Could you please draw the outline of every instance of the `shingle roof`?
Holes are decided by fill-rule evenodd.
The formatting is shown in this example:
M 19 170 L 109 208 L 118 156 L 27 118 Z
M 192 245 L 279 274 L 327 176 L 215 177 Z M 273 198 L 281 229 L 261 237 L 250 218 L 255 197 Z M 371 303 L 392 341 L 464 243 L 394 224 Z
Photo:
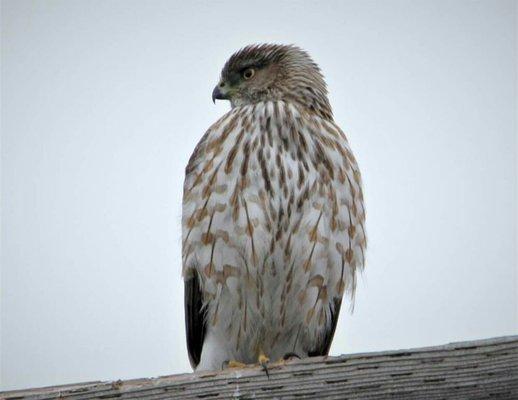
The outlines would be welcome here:
M 95 382 L 0 393 L 0 398 L 11 399 L 146 399 L 217 399 L 224 398 L 259 399 L 388 399 L 518 399 L 518 336 L 496 338 L 451 344 L 440 346 L 397 351 L 388 351 L 296 360 L 284 366 L 271 365 L 269 377 L 258 368 L 166 376 L 156 378 L 109 382 Z

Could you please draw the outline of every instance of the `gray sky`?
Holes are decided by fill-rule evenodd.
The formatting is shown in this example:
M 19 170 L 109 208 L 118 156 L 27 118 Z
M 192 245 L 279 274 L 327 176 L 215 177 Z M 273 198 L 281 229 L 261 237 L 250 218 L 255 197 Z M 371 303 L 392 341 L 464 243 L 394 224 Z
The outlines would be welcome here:
M 366 270 L 359 284 L 355 313 L 342 312 L 331 353 L 336 354 L 427 345 L 518 333 L 516 242 L 517 201 L 516 194 L 516 3 L 512 1 L 462 1 L 261 2 L 73 1 L 2 1 L 1 80 L 1 388 L 6 389 L 93 380 L 144 377 L 190 371 L 185 347 L 180 248 L 181 191 L 184 167 L 193 148 L 208 126 L 228 109 L 228 103 L 212 104 L 210 96 L 224 62 L 232 52 L 249 43 L 270 41 L 297 44 L 308 50 L 326 74 L 336 120 L 348 135 L 364 176 L 369 244 Z

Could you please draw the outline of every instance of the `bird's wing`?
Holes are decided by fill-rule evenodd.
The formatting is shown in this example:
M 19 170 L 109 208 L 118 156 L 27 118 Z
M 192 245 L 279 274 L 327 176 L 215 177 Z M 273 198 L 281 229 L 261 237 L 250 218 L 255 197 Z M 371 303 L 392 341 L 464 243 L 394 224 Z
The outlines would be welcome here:
M 335 331 L 344 293 L 348 293 L 353 306 L 356 283 L 356 272 L 364 267 L 364 252 L 366 245 L 366 240 L 364 226 L 365 216 L 360 171 L 344 134 L 334 122 L 329 120 L 320 120 L 318 127 L 321 135 L 313 135 L 315 148 L 321 153 L 324 165 L 334 166 L 333 172 L 330 177 L 332 190 L 330 197 L 332 203 L 334 198 L 332 224 L 336 223 L 338 228 L 329 233 L 329 238 L 335 245 L 329 255 L 336 272 L 335 279 L 328 282 L 327 292 L 329 296 L 328 311 L 328 321 L 323 332 L 319 335 L 312 348 L 308 352 L 308 356 L 323 356 L 328 354 Z
M 182 248 L 183 256 L 184 296 L 185 325 L 186 331 L 187 346 L 190 363 L 194 370 L 200 362 L 202 350 L 206 332 L 206 308 L 203 304 L 203 294 L 200 279 L 194 268 L 189 268 L 186 264 L 186 245 L 188 245 L 185 235 L 185 226 L 183 226 L 184 234 L 184 239 Z M 186 207 L 185 200 L 186 190 L 191 183 L 199 168 L 199 159 L 205 145 L 205 142 L 209 131 L 207 131 L 198 144 L 190 158 L 186 170 L 186 177 L 184 185 L 184 212 Z
M 194 216 L 200 207 L 198 203 L 202 197 L 199 193 L 201 184 L 206 173 L 202 170 L 211 160 L 206 153 L 207 143 L 217 130 L 233 113 L 229 112 L 209 128 L 200 140 L 190 158 L 185 173 L 183 204 L 182 230 L 183 238 L 182 247 L 184 290 L 184 303 L 187 347 L 191 366 L 195 369 L 200 362 L 204 342 L 207 328 L 207 304 L 205 300 L 203 287 L 200 276 L 197 271 L 198 259 L 199 255 L 192 251 L 192 240 L 191 231 L 196 224 Z
M 185 318 L 187 345 L 190 363 L 193 369 L 199 364 L 206 331 L 206 314 L 205 309 L 203 306 L 203 295 L 199 283 L 199 278 L 197 275 L 193 275 L 185 279 L 184 284 L 184 296 Z
M 328 326 L 324 334 L 317 342 L 314 348 L 307 352 L 309 357 L 323 356 L 327 356 L 331 345 L 336 328 L 339 314 L 341 306 L 342 300 L 341 298 L 334 298 L 331 307 L 330 312 L 331 318 L 331 322 Z

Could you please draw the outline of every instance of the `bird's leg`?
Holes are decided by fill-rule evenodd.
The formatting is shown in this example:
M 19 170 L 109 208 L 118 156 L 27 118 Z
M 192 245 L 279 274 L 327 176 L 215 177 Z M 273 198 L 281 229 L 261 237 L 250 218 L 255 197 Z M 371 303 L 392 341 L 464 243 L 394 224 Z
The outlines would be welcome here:
M 269 378 L 268 364 L 270 360 L 269 359 L 264 353 L 261 349 L 259 352 L 258 361 L 259 364 L 265 372 L 268 378 Z
M 273 364 L 282 366 L 286 365 L 289 362 L 295 359 L 301 359 L 301 357 L 297 354 L 293 352 L 288 352 L 290 353 L 287 353 Z
M 233 360 L 228 360 L 224 362 L 222 366 L 222 369 L 227 368 L 237 368 L 242 369 L 248 367 L 248 365 L 239 361 Z

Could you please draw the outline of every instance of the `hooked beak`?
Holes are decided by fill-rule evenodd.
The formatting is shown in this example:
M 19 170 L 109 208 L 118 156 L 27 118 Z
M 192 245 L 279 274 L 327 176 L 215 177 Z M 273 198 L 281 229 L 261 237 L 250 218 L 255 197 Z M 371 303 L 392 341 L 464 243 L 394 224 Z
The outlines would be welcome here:
M 218 84 L 214 89 L 212 93 L 212 99 L 215 104 L 215 102 L 216 99 L 221 100 L 227 100 L 229 99 L 228 92 L 223 89 L 221 84 Z

